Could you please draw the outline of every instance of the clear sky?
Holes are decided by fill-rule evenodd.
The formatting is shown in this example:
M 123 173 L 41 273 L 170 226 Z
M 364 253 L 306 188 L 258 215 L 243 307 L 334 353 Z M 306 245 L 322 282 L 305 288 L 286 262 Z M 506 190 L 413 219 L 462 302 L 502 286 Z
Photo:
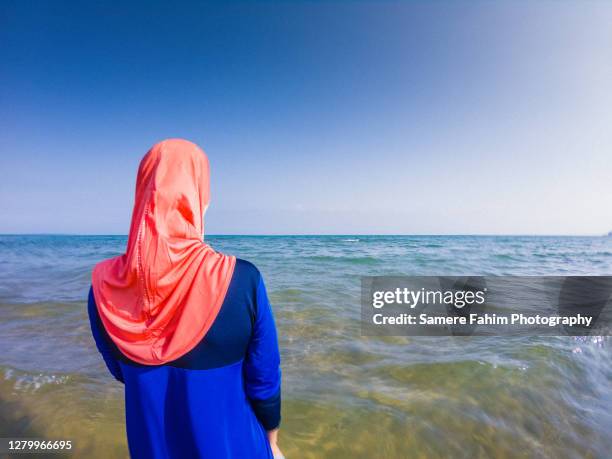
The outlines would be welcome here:
M 27 2 L 3 0 L 0 5 L 0 232 L 127 233 L 138 161 L 152 144 L 166 137 L 184 137 L 201 145 L 209 155 L 212 171 L 212 202 L 207 218 L 207 232 L 247 234 L 348 233 L 466 234 L 599 234 L 612 230 L 612 3 L 575 1 L 531 2 L 375 2 L 197 3 L 171 2 L 122 5 L 128 2 Z

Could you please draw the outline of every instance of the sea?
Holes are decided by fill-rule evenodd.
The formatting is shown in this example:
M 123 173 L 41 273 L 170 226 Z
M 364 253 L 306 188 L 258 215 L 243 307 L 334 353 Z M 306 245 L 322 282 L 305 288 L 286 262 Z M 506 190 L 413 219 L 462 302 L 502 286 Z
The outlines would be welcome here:
M 362 336 L 360 322 L 360 277 L 374 275 L 612 275 L 612 237 L 458 236 L 382 236 L 342 235 L 334 236 L 206 236 L 206 241 L 215 249 L 254 262 L 264 276 L 277 323 L 282 360 L 283 384 L 280 447 L 288 458 L 612 458 L 612 342 L 606 337 L 391 337 Z M 126 236 L 2 235 L 0 239 L 0 437 L 30 437 L 72 441 L 71 457 L 104 458 L 127 457 L 122 385 L 110 377 L 92 341 L 85 307 L 92 267 L 100 260 L 121 254 L 126 247 Z

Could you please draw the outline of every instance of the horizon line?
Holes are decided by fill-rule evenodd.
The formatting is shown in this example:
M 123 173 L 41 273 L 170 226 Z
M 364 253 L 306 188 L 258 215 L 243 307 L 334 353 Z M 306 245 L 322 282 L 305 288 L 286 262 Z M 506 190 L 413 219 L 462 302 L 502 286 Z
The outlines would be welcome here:
M 550 234 L 518 233 L 259 233 L 255 234 L 243 233 L 226 233 L 206 234 L 204 238 L 209 237 L 223 237 L 227 236 L 248 237 L 311 237 L 334 236 L 340 237 L 345 236 L 392 236 L 415 237 L 447 237 L 451 236 L 466 237 L 569 237 L 611 237 L 612 233 L 569 234 L 565 233 Z M 48 232 L 8 233 L 0 232 L 0 236 L 64 236 L 87 237 L 103 236 L 128 237 L 128 233 L 78 233 Z

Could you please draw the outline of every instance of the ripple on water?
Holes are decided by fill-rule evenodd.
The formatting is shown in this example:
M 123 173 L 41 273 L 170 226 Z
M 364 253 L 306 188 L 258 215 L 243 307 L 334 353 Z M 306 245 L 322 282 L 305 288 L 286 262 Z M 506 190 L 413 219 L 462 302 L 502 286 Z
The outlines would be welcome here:
M 33 374 L 24 372 L 20 372 L 10 368 L 4 368 L 4 381 L 13 381 L 13 389 L 19 392 L 30 393 L 38 391 L 48 385 L 55 385 L 67 383 L 70 377 L 69 375 L 47 374 L 43 373 Z

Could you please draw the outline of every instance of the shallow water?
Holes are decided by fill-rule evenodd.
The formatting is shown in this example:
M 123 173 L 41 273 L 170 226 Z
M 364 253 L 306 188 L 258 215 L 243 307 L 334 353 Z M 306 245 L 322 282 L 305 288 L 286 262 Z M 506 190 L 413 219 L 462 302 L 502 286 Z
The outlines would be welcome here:
M 612 238 L 584 237 L 472 237 L 342 236 L 266 237 L 221 236 L 207 239 L 215 248 L 255 262 L 264 275 L 278 324 L 283 369 L 283 419 L 280 444 L 288 458 L 335 458 L 538 457 L 547 458 L 610 457 L 612 439 L 612 347 L 607 338 L 454 338 L 360 337 L 360 275 L 612 275 Z M 0 236 L 0 436 L 32 436 L 73 439 L 78 457 L 127 457 L 121 386 L 108 375 L 90 337 L 85 307 L 91 268 L 97 261 L 123 252 L 126 238 L 113 236 Z

